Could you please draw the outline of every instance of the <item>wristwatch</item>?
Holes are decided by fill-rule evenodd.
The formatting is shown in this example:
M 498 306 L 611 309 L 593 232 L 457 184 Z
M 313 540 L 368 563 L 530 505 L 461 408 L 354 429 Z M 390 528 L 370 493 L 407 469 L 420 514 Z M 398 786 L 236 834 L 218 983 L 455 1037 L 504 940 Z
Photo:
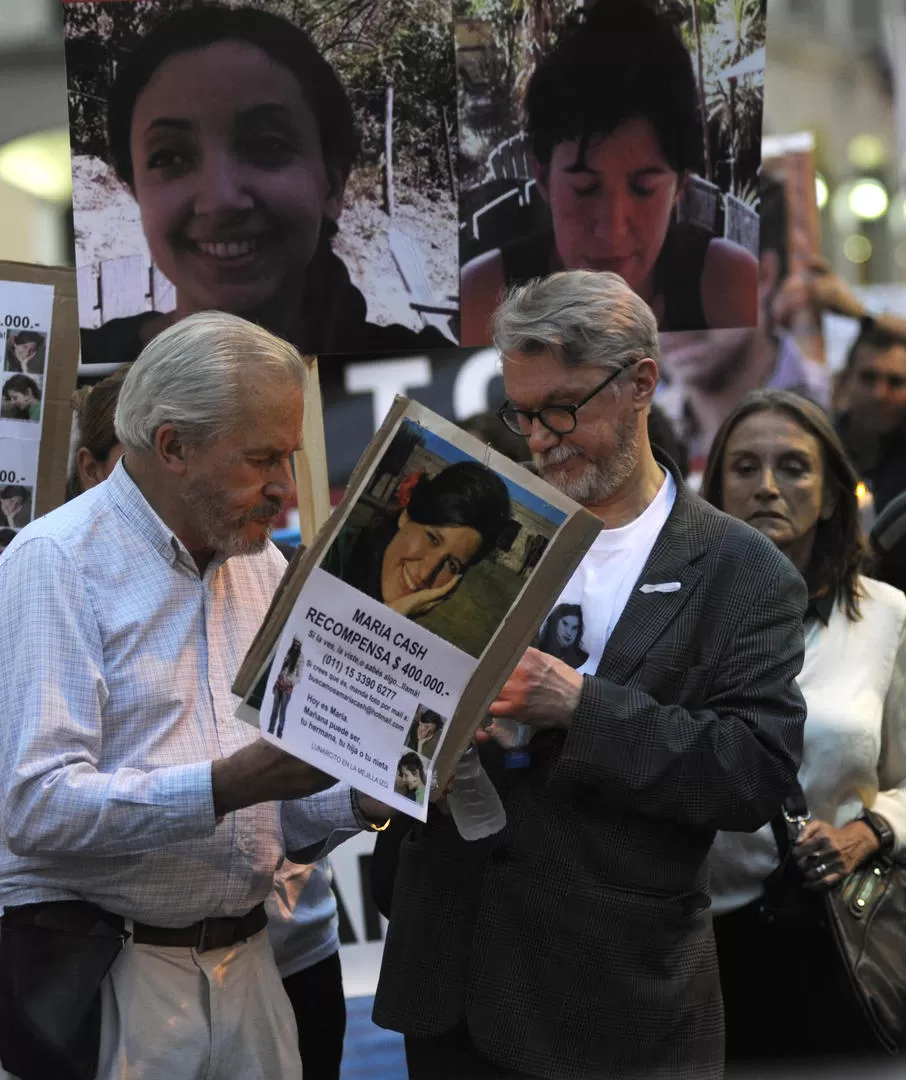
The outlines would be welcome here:
M 892 850 L 895 842 L 894 832 L 885 819 L 873 811 L 864 808 L 858 819 L 864 822 L 876 836 L 879 842 L 879 850 L 880 854 L 886 854 Z

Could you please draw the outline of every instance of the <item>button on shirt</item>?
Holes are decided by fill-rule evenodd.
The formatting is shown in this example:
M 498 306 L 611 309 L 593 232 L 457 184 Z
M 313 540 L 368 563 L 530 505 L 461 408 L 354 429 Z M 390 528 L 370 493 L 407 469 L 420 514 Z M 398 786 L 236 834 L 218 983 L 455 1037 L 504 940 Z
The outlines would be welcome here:
M 0 559 L 0 714 L 5 719 L 0 728 L 0 907 L 48 900 L 85 899 L 121 916 L 161 926 L 182 926 L 206 917 L 242 915 L 269 895 L 284 850 L 302 851 L 308 862 L 359 829 L 348 787 L 339 785 L 310 799 L 256 805 L 214 820 L 210 764 L 255 740 L 255 730 L 236 717 L 231 682 L 265 614 L 286 564 L 273 545 L 257 555 L 214 558 L 202 577 L 187 550 L 150 507 L 120 462 L 105 483 L 23 529 Z

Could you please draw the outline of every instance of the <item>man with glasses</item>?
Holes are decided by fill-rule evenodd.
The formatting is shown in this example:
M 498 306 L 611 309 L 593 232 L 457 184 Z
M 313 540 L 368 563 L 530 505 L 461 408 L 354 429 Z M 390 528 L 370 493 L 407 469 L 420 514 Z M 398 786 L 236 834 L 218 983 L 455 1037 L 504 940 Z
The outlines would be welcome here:
M 897 495 L 906 489 L 906 345 L 903 338 L 895 337 L 879 327 L 870 317 L 865 317 L 861 331 L 848 355 L 841 386 L 844 409 L 837 422 L 838 430 L 859 471 L 872 491 L 875 511 L 879 512 Z
M 651 450 L 646 421 L 658 379 L 658 339 L 654 314 L 616 274 L 581 272 L 559 273 L 511 291 L 494 318 L 508 399 L 499 416 L 510 429 L 524 435 L 539 474 L 601 518 L 603 531 L 553 607 L 581 612 L 583 662 L 576 668 L 537 649 L 528 649 L 489 712 L 527 726 L 533 737 L 518 753 L 508 752 L 502 724 L 482 740 L 481 757 L 506 806 L 506 829 L 480 842 L 463 842 L 449 817 L 436 810 L 403 841 L 375 1010 L 376 1022 L 405 1033 L 410 1079 L 546 1078 L 550 1080 L 718 1080 L 723 1066 L 722 1010 L 708 899 L 707 854 L 717 829 L 754 831 L 777 814 L 796 773 L 805 711 L 795 680 L 802 663 L 806 588 L 791 564 L 753 529 L 714 510 L 686 488 L 674 464 Z

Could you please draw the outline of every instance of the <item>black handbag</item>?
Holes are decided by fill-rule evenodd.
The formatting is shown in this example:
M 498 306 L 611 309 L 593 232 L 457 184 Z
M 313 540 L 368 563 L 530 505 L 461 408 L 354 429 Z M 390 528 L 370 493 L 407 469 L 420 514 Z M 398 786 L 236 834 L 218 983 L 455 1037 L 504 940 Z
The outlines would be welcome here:
M 867 1029 L 875 1042 L 874 1048 L 893 1055 L 906 1048 L 906 865 L 879 853 L 854 870 L 832 888 L 816 894 L 823 904 L 823 913 L 831 941 L 839 960 L 841 991 L 867 1023 Z M 781 873 L 791 860 L 790 830 L 799 831 L 810 817 L 804 796 L 800 788 L 784 805 L 783 815 L 771 823 L 781 856 Z
M 22 1080 L 93 1080 L 98 1070 L 101 1022 L 101 984 L 127 938 L 121 921 L 90 904 L 78 900 L 10 907 L 0 920 L 0 1062 L 5 1070 Z

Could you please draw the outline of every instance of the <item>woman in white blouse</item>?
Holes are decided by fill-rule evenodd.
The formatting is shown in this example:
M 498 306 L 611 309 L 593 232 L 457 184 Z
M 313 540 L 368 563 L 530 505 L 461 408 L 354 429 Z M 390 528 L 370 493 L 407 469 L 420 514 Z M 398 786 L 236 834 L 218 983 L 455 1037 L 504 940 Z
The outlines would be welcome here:
M 765 896 L 765 881 L 778 865 L 778 852 L 770 825 L 753 834 L 719 833 L 710 856 L 714 921 L 726 1014 L 728 1063 L 768 1059 L 825 1058 L 857 1052 L 866 1042 L 858 1020 L 836 983 L 836 956 L 822 919 L 819 891 L 831 887 L 881 849 L 906 860 L 906 595 L 862 575 L 863 547 L 856 490 L 858 478 L 826 414 L 808 400 L 783 391 L 760 391 L 748 396 L 723 424 L 714 441 L 703 478 L 702 493 L 713 505 L 747 522 L 777 544 L 807 579 L 811 600 L 805 626 L 805 660 L 798 681 L 808 708 L 799 778 L 813 817 L 791 849 L 802 887 L 793 887 L 794 906 L 781 918 Z

